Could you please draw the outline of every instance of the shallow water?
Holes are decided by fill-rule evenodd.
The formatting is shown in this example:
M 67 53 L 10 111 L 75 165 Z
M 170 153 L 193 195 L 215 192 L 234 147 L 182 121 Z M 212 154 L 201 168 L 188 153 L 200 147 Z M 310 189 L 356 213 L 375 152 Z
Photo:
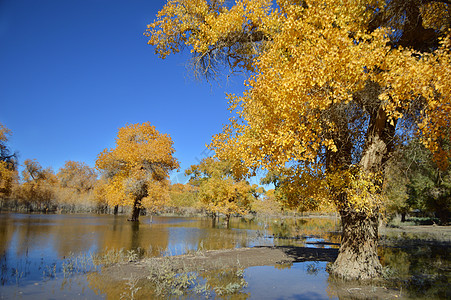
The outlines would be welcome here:
M 91 256 L 99 254 L 104 254 L 113 249 L 137 254 L 141 257 L 178 255 L 199 250 L 229 249 L 243 247 L 281 245 L 290 245 L 306 247 L 338 247 L 320 242 L 340 242 L 336 233 L 339 223 L 334 219 L 322 218 L 310 219 L 260 220 L 232 219 L 229 229 L 222 224 L 213 224 L 210 218 L 159 217 L 142 217 L 139 224 L 126 221 L 126 216 L 97 215 L 55 215 L 0 213 L 0 262 L 1 268 L 0 299 L 49 299 L 72 298 L 98 299 L 143 298 L 148 294 L 145 286 L 133 285 L 126 279 L 122 285 L 112 286 L 102 280 L 100 268 L 92 263 Z M 338 297 L 329 279 L 325 262 L 304 262 L 291 265 L 274 267 L 270 266 L 253 267 L 243 270 L 244 285 L 233 295 L 232 299 L 326 299 Z M 412 282 L 411 278 L 392 284 L 398 290 L 404 285 L 413 287 L 424 285 L 418 291 L 404 292 L 403 296 L 449 295 L 449 287 L 436 287 L 435 280 L 442 284 L 449 280 L 449 249 L 430 246 L 421 250 L 396 247 L 380 249 L 381 261 L 400 277 L 413 275 L 417 276 L 418 282 Z M 204 274 L 201 280 L 211 282 L 217 274 Z M 228 275 L 224 272 L 221 285 L 226 280 Z M 137 292 L 132 295 L 135 287 Z

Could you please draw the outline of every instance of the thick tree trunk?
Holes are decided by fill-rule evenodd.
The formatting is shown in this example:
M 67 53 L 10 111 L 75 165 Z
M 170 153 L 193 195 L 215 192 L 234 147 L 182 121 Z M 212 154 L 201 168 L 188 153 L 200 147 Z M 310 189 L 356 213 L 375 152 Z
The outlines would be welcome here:
M 135 200 L 134 203 L 131 218 L 127 220 L 129 221 L 138 222 L 139 220 L 140 213 L 141 209 L 140 200 Z
M 368 202 L 364 206 L 370 211 L 364 211 L 357 212 L 350 203 L 347 202 L 347 195 L 342 190 L 337 199 L 337 203 L 339 203 L 341 208 L 340 212 L 342 225 L 342 233 L 341 244 L 338 257 L 334 263 L 330 265 L 328 269 L 331 275 L 337 277 L 347 280 L 363 280 L 375 278 L 380 276 L 382 272 L 382 268 L 377 253 L 379 217 L 378 210 L 378 204 L 371 199 L 362 199 L 363 203 Z M 378 99 L 376 100 L 377 106 L 373 107 L 369 107 L 370 115 L 370 119 L 363 153 L 359 165 L 360 171 L 369 176 L 376 176 L 383 171 L 385 161 L 392 150 L 396 125 L 396 120 L 392 124 L 388 123 L 388 117 Z M 342 163 L 336 157 L 332 162 L 340 166 Z M 374 184 L 381 186 L 380 182 Z
M 381 276 L 382 268 L 377 254 L 378 228 L 379 223 L 377 213 L 370 216 L 361 212 L 359 213 L 350 209 L 346 209 L 341 211 L 342 232 L 341 243 L 338 256 L 335 262 L 328 267 L 328 271 L 332 276 L 347 280 L 365 280 Z
M 132 221 L 137 222 L 139 221 L 140 209 L 139 207 L 135 206 L 133 208 L 132 215 L 130 219 L 128 219 L 128 221 Z
M 118 214 L 118 207 L 120 206 L 116 205 L 115 204 L 113 214 L 116 215 Z

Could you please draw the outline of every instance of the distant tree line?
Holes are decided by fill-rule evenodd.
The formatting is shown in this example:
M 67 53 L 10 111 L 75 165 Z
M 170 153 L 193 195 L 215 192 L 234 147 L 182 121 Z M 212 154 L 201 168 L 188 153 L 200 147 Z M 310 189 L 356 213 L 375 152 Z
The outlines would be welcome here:
M 249 214 L 271 214 L 315 212 L 330 213 L 334 211 L 333 203 L 325 193 L 322 202 L 301 198 L 303 185 L 295 182 L 289 168 L 278 171 L 270 171 L 259 181 L 263 185 L 272 185 L 274 189 L 265 190 L 262 186 L 251 184 L 244 178 L 237 161 L 223 161 L 210 157 L 204 159 L 198 164 L 192 166 L 184 172 L 191 179 L 185 184 L 171 184 L 168 179 L 169 171 L 178 167 L 178 163 L 173 156 L 174 150 L 169 136 L 160 134 L 148 123 L 127 126 L 119 130 L 116 148 L 104 150 L 98 157 L 95 169 L 82 162 L 68 161 L 56 172 L 51 168 L 43 168 L 36 159 L 26 159 L 23 163 L 23 170 L 19 175 L 17 155 L 8 148 L 7 143 L 10 130 L 0 124 L 0 208 L 19 211 L 40 212 L 83 212 L 110 213 L 129 212 L 133 221 L 138 220 L 140 214 L 165 212 L 175 214 L 204 214 L 216 219 L 223 215 L 227 224 L 231 216 Z M 436 165 L 430 151 L 416 139 L 402 147 L 392 157 L 388 164 L 384 189 L 385 197 L 385 213 L 389 218 L 400 214 L 404 222 L 409 214 L 434 217 L 442 224 L 447 224 L 450 217 L 451 174 L 449 166 L 443 170 Z M 449 141 L 443 141 L 445 147 L 449 147 Z

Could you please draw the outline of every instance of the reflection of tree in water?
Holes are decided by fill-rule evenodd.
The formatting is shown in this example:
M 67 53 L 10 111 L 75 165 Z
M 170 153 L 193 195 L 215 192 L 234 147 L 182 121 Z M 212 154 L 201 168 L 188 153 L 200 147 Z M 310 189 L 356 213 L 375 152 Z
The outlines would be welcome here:
M 285 220 L 281 221 L 278 221 L 280 222 L 274 221 L 272 224 L 272 228 L 273 236 L 277 238 L 286 238 L 293 237 L 293 233 L 296 228 L 295 225 L 297 224 L 293 224 L 292 220 Z
M 42 279 L 43 274 L 52 274 L 49 276 L 54 276 L 54 271 L 57 267 L 56 265 L 57 257 L 53 257 L 54 250 L 58 250 L 59 245 L 66 243 L 73 236 L 76 231 L 72 228 L 70 235 L 60 228 L 64 226 L 63 217 L 52 215 L 12 214 L 2 215 L 0 226 L 1 283 L 6 285 L 11 283 L 20 284 L 24 279 L 33 280 Z M 75 250 L 71 246 L 66 254 Z M 61 258 L 65 254 L 61 254 Z
M 18 239 L 15 245 L 16 255 L 19 256 L 25 256 L 29 252 L 36 250 L 40 250 L 51 243 L 52 234 L 51 233 L 53 226 L 49 225 L 53 223 L 50 219 L 35 218 L 29 215 L 24 215 L 24 217 L 18 220 L 21 221 L 16 220 L 15 227 L 16 232 L 15 237 Z
M 339 224 L 335 218 L 284 218 L 280 219 L 275 219 L 270 222 L 270 231 L 276 239 L 276 243 L 278 246 L 289 245 L 293 244 L 293 240 L 297 245 L 301 244 L 305 244 L 307 237 L 313 237 L 317 239 L 323 239 L 329 243 L 338 244 L 340 243 L 340 235 L 337 233 Z M 337 245 L 332 245 L 332 247 L 337 247 Z M 325 245 L 316 245 L 320 247 Z
M 1 214 L 0 223 L 0 255 L 2 255 L 3 256 L 6 252 L 10 244 L 15 229 L 9 214 Z
M 384 275 L 382 280 L 377 282 L 373 282 L 371 286 L 354 284 L 348 284 L 329 277 L 329 286 L 328 290 L 331 294 L 340 298 L 358 298 L 357 294 L 365 295 L 362 299 L 372 298 L 387 299 L 400 297 L 404 298 L 439 299 L 449 299 L 450 292 L 449 283 L 451 278 L 450 269 L 450 263 L 449 244 L 422 240 L 415 240 L 401 239 L 397 241 L 391 241 L 389 246 L 379 247 L 378 252 L 381 262 L 384 267 Z M 350 294 L 349 291 L 355 292 Z
M 131 278 L 127 280 L 119 281 L 113 281 L 108 279 L 100 273 L 95 272 L 87 274 L 86 278 L 88 282 L 89 287 L 94 291 L 96 295 L 103 296 L 107 299 L 155 299 L 156 297 L 153 292 L 153 288 L 148 284 L 147 285 L 144 279 L 138 280 Z M 131 296 L 134 291 L 133 298 Z
M 451 278 L 450 269 L 450 262 L 449 245 L 423 241 L 410 241 L 406 240 L 401 242 L 396 248 L 392 247 L 384 247 L 379 249 L 379 254 L 381 258 L 381 262 L 388 272 L 387 276 L 392 284 L 397 287 L 406 290 L 410 297 L 419 297 L 448 298 L 450 294 L 449 283 Z
M 100 226 L 96 225 L 100 218 L 98 216 L 80 215 L 61 215 L 54 226 L 50 226 L 52 229 L 52 233 L 56 249 L 60 258 L 70 255 L 72 253 L 76 254 L 85 253 L 89 251 L 94 244 L 95 246 L 98 232 Z
M 208 250 L 231 249 L 238 247 L 247 247 L 249 244 L 249 236 L 245 226 L 240 221 L 238 218 L 232 218 L 230 221 L 229 227 L 216 226 L 212 226 L 211 219 L 193 219 L 191 222 L 173 226 L 170 229 L 170 247 L 177 247 L 176 252 L 180 247 L 182 250 Z
M 7 252 L 14 233 L 14 227 L 10 219 L 8 214 L 2 214 L 0 220 L 0 285 L 5 285 L 9 278 L 10 274 L 8 262 L 9 262 Z
M 142 222 L 127 222 L 125 217 L 121 216 L 115 216 L 113 222 L 113 226 L 106 228 L 99 239 L 100 248 L 104 251 L 114 249 L 118 250 L 122 249 L 129 250 L 140 250 L 145 251 L 148 256 L 158 256 L 168 248 L 169 232 L 164 224 L 149 224 Z
M 247 232 L 228 229 L 209 228 L 205 228 L 200 231 L 199 235 L 192 237 L 198 239 L 191 241 L 196 243 L 197 249 L 202 250 L 211 250 L 228 249 L 232 249 L 238 247 L 247 247 L 248 243 Z

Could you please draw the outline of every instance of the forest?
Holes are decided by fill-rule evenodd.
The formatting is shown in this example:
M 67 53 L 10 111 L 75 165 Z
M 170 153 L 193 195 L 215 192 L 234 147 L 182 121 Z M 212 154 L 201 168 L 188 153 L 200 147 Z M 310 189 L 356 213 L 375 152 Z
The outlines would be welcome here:
M 330 199 L 319 202 L 309 199 L 302 198 L 296 189 L 296 183 L 290 180 L 290 170 L 270 171 L 260 179 L 260 185 L 252 184 L 233 173 L 232 162 L 210 157 L 205 158 L 198 164 L 192 166 L 184 172 L 191 179 L 186 183 L 170 183 L 168 170 L 178 166 L 170 146 L 171 142 L 169 135 L 164 135 L 166 146 L 146 143 L 142 146 L 147 148 L 138 150 L 137 145 L 143 143 L 135 138 L 130 147 L 147 155 L 140 161 L 129 162 L 142 172 L 137 174 L 130 170 L 122 171 L 118 164 L 119 157 L 112 161 L 112 152 L 106 150 L 99 154 L 97 165 L 93 168 L 84 163 L 69 160 L 56 172 L 51 168 L 44 168 L 34 159 L 25 159 L 22 163 L 22 170 L 19 174 L 19 161 L 16 153 L 8 147 L 8 137 L 13 133 L 1 123 L 0 209 L 23 212 L 60 213 L 88 213 L 110 214 L 125 213 L 138 220 L 139 214 L 200 215 L 229 218 L 233 215 L 257 214 L 261 215 L 306 214 L 333 214 L 335 209 Z M 387 171 L 384 186 L 384 214 L 386 223 L 399 215 L 404 223 L 407 215 L 426 222 L 444 225 L 449 223 L 451 210 L 449 198 L 451 193 L 450 166 L 443 170 L 435 163 L 431 152 L 416 140 L 399 150 L 393 158 Z M 160 144 L 155 138 L 155 134 L 161 135 L 148 123 L 124 127 L 119 130 L 128 130 L 130 135 L 145 134 L 145 130 L 153 130 L 148 139 Z M 163 165 L 160 156 L 167 155 L 167 165 Z M 266 191 L 264 186 L 275 187 Z M 119 174 L 125 177 L 112 179 Z M 133 212 L 133 207 L 142 211 Z M 156 149 L 164 151 L 156 154 Z M 152 164 L 162 167 L 157 169 Z M 131 139 L 128 135 L 122 138 Z M 132 154 L 124 149 L 125 153 Z

